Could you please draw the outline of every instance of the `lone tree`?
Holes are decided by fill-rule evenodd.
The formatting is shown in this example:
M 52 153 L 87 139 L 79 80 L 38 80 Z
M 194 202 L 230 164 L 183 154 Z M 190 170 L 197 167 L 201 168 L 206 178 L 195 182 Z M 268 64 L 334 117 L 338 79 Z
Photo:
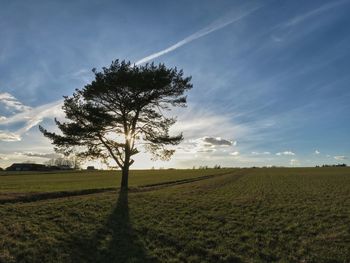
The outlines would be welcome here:
M 81 90 L 77 89 L 71 97 L 65 96 L 63 109 L 68 122 L 61 122 L 55 119 L 57 126 L 61 130 L 61 134 L 50 132 L 40 126 L 40 131 L 51 140 L 56 150 L 69 155 L 73 151 L 80 157 L 84 158 L 108 160 L 113 159 L 122 170 L 121 190 L 125 192 L 128 188 L 129 167 L 134 163 L 132 156 L 138 154 L 140 146 L 151 153 L 154 159 L 169 160 L 175 150 L 166 148 L 167 145 L 178 145 L 184 137 L 181 133 L 175 136 L 169 135 L 169 128 L 176 122 L 175 118 L 165 116 L 164 112 L 176 106 L 186 107 L 186 97 L 183 93 L 192 88 L 191 77 L 183 77 L 183 71 L 176 68 L 168 68 L 163 64 L 156 65 L 152 63 L 141 66 L 133 65 L 129 62 L 116 60 L 107 68 L 103 68 L 99 73 L 96 69 L 92 70 L 95 75 L 95 79 Z

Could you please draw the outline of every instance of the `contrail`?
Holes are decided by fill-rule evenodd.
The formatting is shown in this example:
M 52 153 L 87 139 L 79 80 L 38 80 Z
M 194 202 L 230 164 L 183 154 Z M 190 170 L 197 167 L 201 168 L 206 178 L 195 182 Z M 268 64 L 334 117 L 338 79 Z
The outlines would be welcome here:
M 175 50 L 180 47 L 193 41 L 197 39 L 207 35 L 222 28 L 227 26 L 240 20 L 261 8 L 261 6 L 258 6 L 244 13 L 237 17 L 229 19 L 224 19 L 218 20 L 214 22 L 210 25 L 196 32 L 180 41 L 169 47 L 165 49 L 158 52 L 152 54 L 139 60 L 134 65 L 138 65 L 152 60 L 168 53 Z
M 300 23 L 309 18 L 322 13 L 343 4 L 347 4 L 350 2 L 347 0 L 341 0 L 339 1 L 335 1 L 321 6 L 313 10 L 298 16 L 288 22 L 285 26 L 293 26 Z

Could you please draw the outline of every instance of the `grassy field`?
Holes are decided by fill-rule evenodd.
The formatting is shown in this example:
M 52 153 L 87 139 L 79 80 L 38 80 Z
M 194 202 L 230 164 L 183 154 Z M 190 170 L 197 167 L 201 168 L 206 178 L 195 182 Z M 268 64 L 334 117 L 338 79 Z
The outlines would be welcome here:
M 44 173 L 46 172 L 0 172 L 0 193 L 45 192 L 66 191 L 70 191 L 87 189 L 110 188 L 115 188 L 119 187 L 121 178 L 121 171 L 74 171 L 72 172 L 62 172 L 58 173 L 52 172 Z M 234 169 L 206 169 L 204 170 L 134 170 L 130 171 L 129 187 L 134 187 L 151 184 L 161 183 L 171 181 L 193 178 L 201 176 L 226 173 Z
M 131 191 L 128 196 L 120 195 L 115 191 L 95 194 L 74 196 L 23 203 L 19 202 L 0 205 L 0 262 L 350 262 L 350 168 L 306 168 L 274 169 L 245 169 L 221 170 L 230 174 L 202 178 L 196 181 L 184 181 L 180 184 L 166 185 L 156 188 L 146 188 L 141 192 Z M 187 171 L 143 171 L 132 179 L 134 187 L 160 182 L 181 180 L 215 173 L 219 170 Z M 69 176 L 75 186 L 68 189 L 79 190 L 76 174 L 65 174 L 65 183 L 55 188 L 55 181 L 40 180 L 35 182 L 34 177 L 39 175 L 27 175 L 31 185 L 38 185 L 33 191 L 53 191 L 69 184 Z M 6 191 L 18 191 L 27 189 L 17 174 L 12 176 L 16 179 L 11 180 L 11 176 L 0 177 L 0 187 Z M 116 175 L 85 175 L 96 179 L 85 183 L 81 174 L 80 187 L 97 187 L 99 178 L 107 181 L 99 187 L 105 187 L 111 183 L 116 187 Z M 109 176 L 114 177 L 111 181 L 102 178 Z M 51 175 L 53 179 L 60 175 Z

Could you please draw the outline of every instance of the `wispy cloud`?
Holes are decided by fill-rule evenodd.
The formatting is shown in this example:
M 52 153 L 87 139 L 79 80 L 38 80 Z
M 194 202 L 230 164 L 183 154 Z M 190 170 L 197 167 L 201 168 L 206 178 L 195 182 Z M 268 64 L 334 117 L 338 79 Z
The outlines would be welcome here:
M 286 155 L 289 156 L 293 156 L 296 154 L 294 152 L 290 151 L 286 151 L 282 152 L 279 152 L 275 154 L 278 156 Z
M 299 166 L 300 165 L 300 161 L 296 159 L 291 159 L 290 161 L 290 165 L 293 166 Z
M 5 126 L 6 130 L 0 130 L 0 141 L 17 141 L 21 140 L 22 135 L 41 122 L 46 118 L 51 117 L 58 117 L 62 116 L 62 112 L 61 108 L 63 103 L 62 100 L 58 100 L 51 103 L 46 104 L 33 108 L 28 107 L 24 105 L 19 102 L 15 105 L 23 105 L 24 111 L 13 115 L 7 118 L 0 119 L 0 128 Z M 18 128 L 14 131 L 7 131 L 17 124 L 20 124 L 20 128 Z
M 24 152 L 26 153 L 21 153 L 24 155 L 30 157 L 35 157 L 39 158 L 50 159 L 62 157 L 60 154 L 54 153 L 38 153 L 28 152 Z
M 68 74 L 61 77 L 65 78 L 67 78 L 66 77 L 82 81 L 83 83 L 87 83 L 91 81 L 93 76 L 92 71 L 87 69 L 82 68 L 70 74 Z
M 236 146 L 237 142 L 232 140 L 224 139 L 220 137 L 215 137 L 206 136 L 199 138 L 195 139 L 191 139 L 181 144 L 178 148 L 178 150 L 189 153 L 205 153 L 222 152 L 226 152 L 225 148 Z
M 15 141 L 19 141 L 21 140 L 21 136 L 17 134 L 10 132 L 8 132 L 0 130 L 0 141 L 11 142 Z
M 254 151 L 250 153 L 253 155 L 270 155 L 271 153 L 267 151 L 263 152 L 258 152 Z
M 151 61 L 157 58 L 175 50 L 195 40 L 205 36 L 211 33 L 223 28 L 240 20 L 244 18 L 257 10 L 261 8 L 261 6 L 257 6 L 246 11 L 237 16 L 230 18 L 225 17 L 215 21 L 206 27 L 205 27 L 189 36 L 185 38 L 171 46 L 158 52 L 154 53 L 139 60 L 135 63 L 137 65 Z
M 5 156 L 0 156 L 0 160 L 7 160 L 9 159 Z
M 200 144 L 201 144 L 206 147 L 217 146 L 229 146 L 236 145 L 236 141 L 227 140 L 220 137 L 213 137 L 205 136 L 194 141 Z
M 271 35 L 271 39 L 275 42 L 282 42 L 288 39 L 288 41 L 284 42 L 288 45 L 291 41 L 289 40 L 303 38 L 303 36 L 308 35 L 316 29 L 327 23 L 329 17 L 326 17 L 327 13 L 340 6 L 350 3 L 348 0 L 341 0 L 337 1 L 331 1 L 306 12 L 297 15 L 278 25 L 272 29 L 274 30 L 278 29 Z M 334 53 L 332 53 L 332 57 L 334 57 Z M 305 68 L 303 68 L 303 72 L 305 72 Z
M 348 159 L 347 156 L 334 156 L 334 160 L 335 159 L 339 161 L 347 160 Z
M 0 93 L 0 104 L 3 104 L 7 110 L 14 112 L 20 112 L 27 111 L 31 109 L 32 108 L 23 104 L 19 101 L 12 95 L 10 93 L 4 92 L 6 93 Z M 5 117 L 0 117 L 0 121 L 1 120 Z
M 228 114 L 218 114 L 210 109 L 203 109 L 198 104 L 192 103 L 185 109 L 187 110 L 178 109 L 174 111 L 174 114 L 178 116 L 178 120 L 173 127 L 172 130 L 174 133 L 183 132 L 186 139 L 190 140 L 194 140 L 205 137 L 209 135 L 214 138 L 218 137 L 225 138 L 236 138 L 244 136 L 248 133 L 251 128 L 243 124 L 238 124 L 234 122 Z
M 293 26 L 305 21 L 306 20 L 318 15 L 338 6 L 350 2 L 347 0 L 342 0 L 338 1 L 333 1 L 328 3 L 308 12 L 295 17 L 286 23 L 285 26 Z

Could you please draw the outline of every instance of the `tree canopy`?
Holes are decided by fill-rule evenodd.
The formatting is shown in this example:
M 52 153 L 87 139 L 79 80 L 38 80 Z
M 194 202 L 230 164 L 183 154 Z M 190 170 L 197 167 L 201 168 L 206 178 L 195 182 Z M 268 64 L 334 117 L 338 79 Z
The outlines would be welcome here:
M 74 151 L 79 157 L 106 160 L 113 159 L 123 171 L 122 188 L 127 189 L 129 168 L 134 162 L 132 156 L 140 152 L 140 147 L 151 153 L 154 159 L 168 160 L 175 151 L 167 145 L 177 145 L 183 138 L 183 134 L 169 135 L 169 129 L 176 122 L 176 118 L 167 116 L 166 112 L 175 107 L 186 107 L 186 97 L 184 93 L 192 88 L 191 77 L 184 77 L 183 71 L 176 68 L 168 68 L 163 64 L 155 65 L 154 63 L 138 66 L 125 61 L 114 60 L 109 67 L 103 67 L 102 71 L 92 70 L 95 76 L 93 81 L 82 89 L 76 89 L 72 96 L 65 96 L 63 109 L 67 121 L 63 122 L 54 119 L 61 133 L 59 134 L 51 132 L 40 126 L 41 132 L 51 140 L 56 150 L 68 155 Z

